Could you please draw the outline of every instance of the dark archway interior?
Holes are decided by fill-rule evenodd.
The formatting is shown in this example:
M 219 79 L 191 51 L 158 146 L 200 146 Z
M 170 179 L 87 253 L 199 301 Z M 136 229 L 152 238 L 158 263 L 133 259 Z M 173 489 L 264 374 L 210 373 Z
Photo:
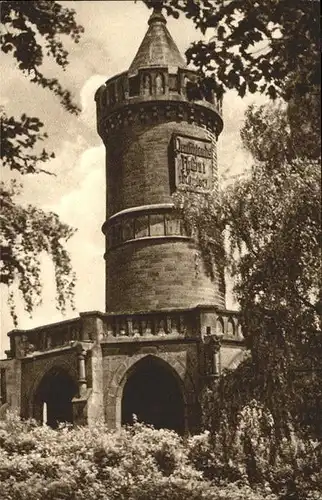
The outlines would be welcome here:
M 35 405 L 36 408 L 42 407 L 45 402 L 47 406 L 47 425 L 48 425 L 56 429 L 61 422 L 73 423 L 72 398 L 77 394 L 77 387 L 74 381 L 67 373 L 60 369 L 54 369 L 45 375 L 41 382 L 37 391 Z
M 122 425 L 133 423 L 133 415 L 136 415 L 138 421 L 153 425 L 156 429 L 165 428 L 170 429 L 182 434 L 184 431 L 184 404 L 181 390 L 175 376 L 167 368 L 150 357 L 148 357 L 137 363 L 133 373 L 129 377 L 124 387 L 122 401 Z

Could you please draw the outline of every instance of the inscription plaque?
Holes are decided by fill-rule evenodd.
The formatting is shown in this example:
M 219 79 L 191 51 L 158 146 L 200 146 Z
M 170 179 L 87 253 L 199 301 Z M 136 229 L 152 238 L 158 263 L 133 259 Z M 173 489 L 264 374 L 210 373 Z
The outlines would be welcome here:
M 212 186 L 212 178 L 213 174 L 211 141 L 175 134 L 173 138 L 174 167 L 175 171 L 175 187 L 178 189 L 182 188 L 200 192 L 207 192 L 211 190 Z

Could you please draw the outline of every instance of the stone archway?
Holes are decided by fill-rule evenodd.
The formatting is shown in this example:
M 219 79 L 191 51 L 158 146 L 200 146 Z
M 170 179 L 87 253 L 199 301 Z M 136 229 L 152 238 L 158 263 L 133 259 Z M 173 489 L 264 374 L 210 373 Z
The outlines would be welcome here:
M 133 414 L 140 421 L 148 424 L 152 424 L 155 428 L 167 428 L 183 434 L 185 429 L 185 408 L 182 387 L 177 377 L 169 365 L 160 359 L 153 356 L 146 356 L 132 366 L 127 374 L 123 390 L 121 408 L 121 421 L 122 425 L 133 424 Z
M 73 378 L 66 371 L 60 367 L 53 367 L 44 375 L 39 384 L 34 397 L 33 411 L 33 415 L 35 419 L 44 423 L 56 429 L 59 424 L 64 422 L 73 423 L 73 414 L 72 399 L 77 393 L 77 385 Z

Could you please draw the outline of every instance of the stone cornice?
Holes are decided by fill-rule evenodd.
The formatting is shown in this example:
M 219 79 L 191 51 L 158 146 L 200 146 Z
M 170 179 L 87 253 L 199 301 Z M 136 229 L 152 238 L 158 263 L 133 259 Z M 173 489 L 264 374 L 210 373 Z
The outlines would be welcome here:
M 200 127 L 202 127 L 213 133 L 218 137 L 223 127 L 223 122 L 221 116 L 211 107 L 200 101 L 196 103 L 189 102 L 168 100 L 167 99 L 150 101 L 142 100 L 138 102 L 121 107 L 113 112 L 101 117 L 98 123 L 98 131 L 104 141 L 110 135 L 116 133 L 122 129 L 127 127 L 138 126 L 150 126 L 159 122 L 163 123 L 172 121 L 193 123 Z

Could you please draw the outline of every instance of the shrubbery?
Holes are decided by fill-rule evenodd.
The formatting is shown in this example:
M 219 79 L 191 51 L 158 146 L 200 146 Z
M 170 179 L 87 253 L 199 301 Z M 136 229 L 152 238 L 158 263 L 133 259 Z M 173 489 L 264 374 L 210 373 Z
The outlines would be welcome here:
M 260 500 L 268 497 L 255 493 L 245 484 L 217 485 L 206 478 L 201 467 L 197 468 L 192 458 L 197 452 L 197 443 L 193 439 L 187 443 L 175 433 L 167 430 L 157 430 L 138 424 L 133 427 L 116 432 L 108 431 L 104 425 L 100 425 L 95 428 L 74 428 L 63 427 L 57 431 L 37 425 L 31 421 L 23 422 L 11 415 L 6 422 L 2 422 L 0 428 L 0 467 L 1 499 L 6 500 L 30 500 L 68 500 L 100 500 L 150 500 L 155 499 L 170 500 L 221 500 L 248 498 L 254 500 Z
M 300 445 L 296 456 L 285 449 L 285 457 L 267 472 L 267 468 L 258 482 L 250 482 L 245 462 L 236 445 L 236 460 L 225 461 L 225 451 L 219 440 L 215 444 L 209 432 L 184 439 L 170 430 L 156 430 L 140 424 L 117 431 L 110 431 L 102 424 L 94 428 L 84 427 L 79 428 L 63 427 L 56 431 L 46 426 L 39 426 L 33 421 L 22 422 L 14 415 L 9 414 L 7 420 L 0 423 L 0 479 L 2 500 L 204 500 L 268 500 L 309 498 L 315 500 L 322 498 L 317 487 L 320 483 L 317 449 L 311 449 L 309 454 Z M 294 495 L 290 496 L 293 487 Z

